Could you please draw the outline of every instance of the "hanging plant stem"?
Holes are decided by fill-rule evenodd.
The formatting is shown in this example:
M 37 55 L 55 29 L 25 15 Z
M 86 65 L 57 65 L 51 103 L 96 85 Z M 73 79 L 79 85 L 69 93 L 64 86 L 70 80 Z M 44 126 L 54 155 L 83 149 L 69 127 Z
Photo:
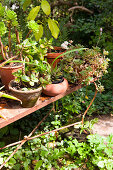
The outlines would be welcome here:
M 82 117 L 82 124 L 83 126 L 85 116 L 93 102 L 97 94 L 97 92 L 98 92 L 96 83 L 94 81 L 95 88 L 95 92 L 94 96 L 89 105 L 84 113 Z M 85 131 L 85 133 L 86 133 L 86 132 Z

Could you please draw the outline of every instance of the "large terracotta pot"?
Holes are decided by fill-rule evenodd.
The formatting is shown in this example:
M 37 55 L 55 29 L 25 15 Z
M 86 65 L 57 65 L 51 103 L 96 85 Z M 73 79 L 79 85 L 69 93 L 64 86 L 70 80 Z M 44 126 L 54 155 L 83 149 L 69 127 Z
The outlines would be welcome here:
M 47 58 L 48 63 L 51 65 L 55 58 L 57 58 L 57 57 L 65 52 L 65 49 L 60 48 L 62 47 L 57 47 L 55 46 L 53 50 L 53 53 L 52 51 L 47 53 L 48 54 L 44 57 Z M 60 57 L 54 62 L 53 67 L 54 69 L 55 67 L 58 63 L 63 57 L 62 55 L 61 57 Z
M 34 90 L 24 91 L 15 89 L 14 86 L 14 81 L 12 81 L 14 80 L 10 81 L 9 86 L 9 90 L 11 91 L 12 95 L 13 95 L 22 101 L 22 102 L 21 106 L 27 108 L 33 107 L 36 103 L 40 96 L 42 91 L 42 87 L 40 87 Z
M 68 81 L 64 78 L 63 82 L 55 84 L 48 84 L 45 89 L 44 88 L 42 92 L 47 95 L 50 96 L 55 96 L 65 92 L 68 88 Z
M 15 79 L 14 75 L 12 73 L 16 72 L 18 69 L 22 69 L 23 65 L 24 64 L 21 64 L 17 66 L 6 66 L 0 67 L 0 72 L 1 80 L 6 89 L 9 90 L 8 85 L 11 80 Z

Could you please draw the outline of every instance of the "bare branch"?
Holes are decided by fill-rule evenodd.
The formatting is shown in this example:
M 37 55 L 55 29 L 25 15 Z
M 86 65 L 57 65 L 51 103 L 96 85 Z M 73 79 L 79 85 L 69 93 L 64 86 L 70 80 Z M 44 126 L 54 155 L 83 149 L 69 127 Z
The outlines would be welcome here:
M 93 14 L 93 11 L 92 11 L 88 9 L 83 6 L 75 6 L 70 8 L 69 7 L 68 11 L 72 11 L 77 9 L 80 10 L 87 12 L 91 14 Z

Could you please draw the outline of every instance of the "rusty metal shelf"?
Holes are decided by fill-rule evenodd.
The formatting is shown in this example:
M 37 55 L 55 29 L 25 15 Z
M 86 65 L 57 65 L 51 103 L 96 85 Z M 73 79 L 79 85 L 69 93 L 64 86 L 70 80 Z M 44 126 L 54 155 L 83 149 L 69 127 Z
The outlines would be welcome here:
M 0 114 L 5 117 L 6 117 L 6 120 L 2 118 L 0 118 L 0 128 L 2 128 L 22 118 L 34 112 L 35 111 L 40 109 L 55 101 L 56 101 L 61 98 L 83 87 L 82 85 L 76 85 L 78 86 L 73 85 L 69 85 L 69 86 L 68 90 L 64 93 L 61 94 L 54 97 L 45 97 L 47 96 L 43 97 L 41 96 L 39 100 L 37 102 L 35 106 L 31 108 L 22 108 L 18 102 L 16 104 L 13 100 L 10 104 L 7 104 L 4 108 L 0 110 Z

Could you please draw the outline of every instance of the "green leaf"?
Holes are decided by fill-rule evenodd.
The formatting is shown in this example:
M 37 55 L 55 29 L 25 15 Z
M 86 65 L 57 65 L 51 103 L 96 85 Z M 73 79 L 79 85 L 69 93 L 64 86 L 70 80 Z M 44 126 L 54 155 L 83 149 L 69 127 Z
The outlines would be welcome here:
M 21 80 L 25 82 L 29 82 L 30 80 L 30 78 L 28 76 L 24 75 L 21 77 Z
M 0 164 L 4 163 L 3 162 L 3 158 L 0 158 Z
M 15 164 L 16 162 L 17 161 L 13 158 L 10 158 L 9 164 Z
M 25 0 L 23 4 L 23 10 L 25 11 L 27 7 L 31 4 L 31 0 Z
M 40 166 L 41 168 L 41 166 L 43 162 L 43 160 L 39 160 L 36 164 L 36 165 L 34 169 L 35 170 L 37 170 Z
M 35 33 L 34 33 L 36 41 L 37 41 L 42 37 L 43 33 L 43 26 L 41 25 L 39 25 L 38 30 L 39 28 L 39 32 Z
M 19 100 L 20 101 L 19 99 L 15 97 L 2 92 L 0 92 L 0 97 L 3 97 L 15 100 Z
M 51 12 L 50 4 L 45 0 L 42 0 L 41 5 L 43 12 L 47 15 L 49 15 Z
M 0 34 L 1 36 L 5 34 L 7 32 L 7 28 L 5 26 L 4 22 L 0 22 Z
M 48 25 L 53 37 L 57 39 L 59 32 L 60 31 L 56 23 L 56 21 L 49 18 L 48 21 Z
M 40 6 L 36 6 L 36 7 L 32 9 L 28 15 L 27 20 L 35 20 L 36 17 L 40 9 Z
M 39 31 L 39 25 L 33 20 L 32 20 L 28 22 L 28 28 L 34 32 L 32 33 L 38 33 Z
M 34 86 L 34 81 L 31 81 L 29 82 L 30 86 Z

